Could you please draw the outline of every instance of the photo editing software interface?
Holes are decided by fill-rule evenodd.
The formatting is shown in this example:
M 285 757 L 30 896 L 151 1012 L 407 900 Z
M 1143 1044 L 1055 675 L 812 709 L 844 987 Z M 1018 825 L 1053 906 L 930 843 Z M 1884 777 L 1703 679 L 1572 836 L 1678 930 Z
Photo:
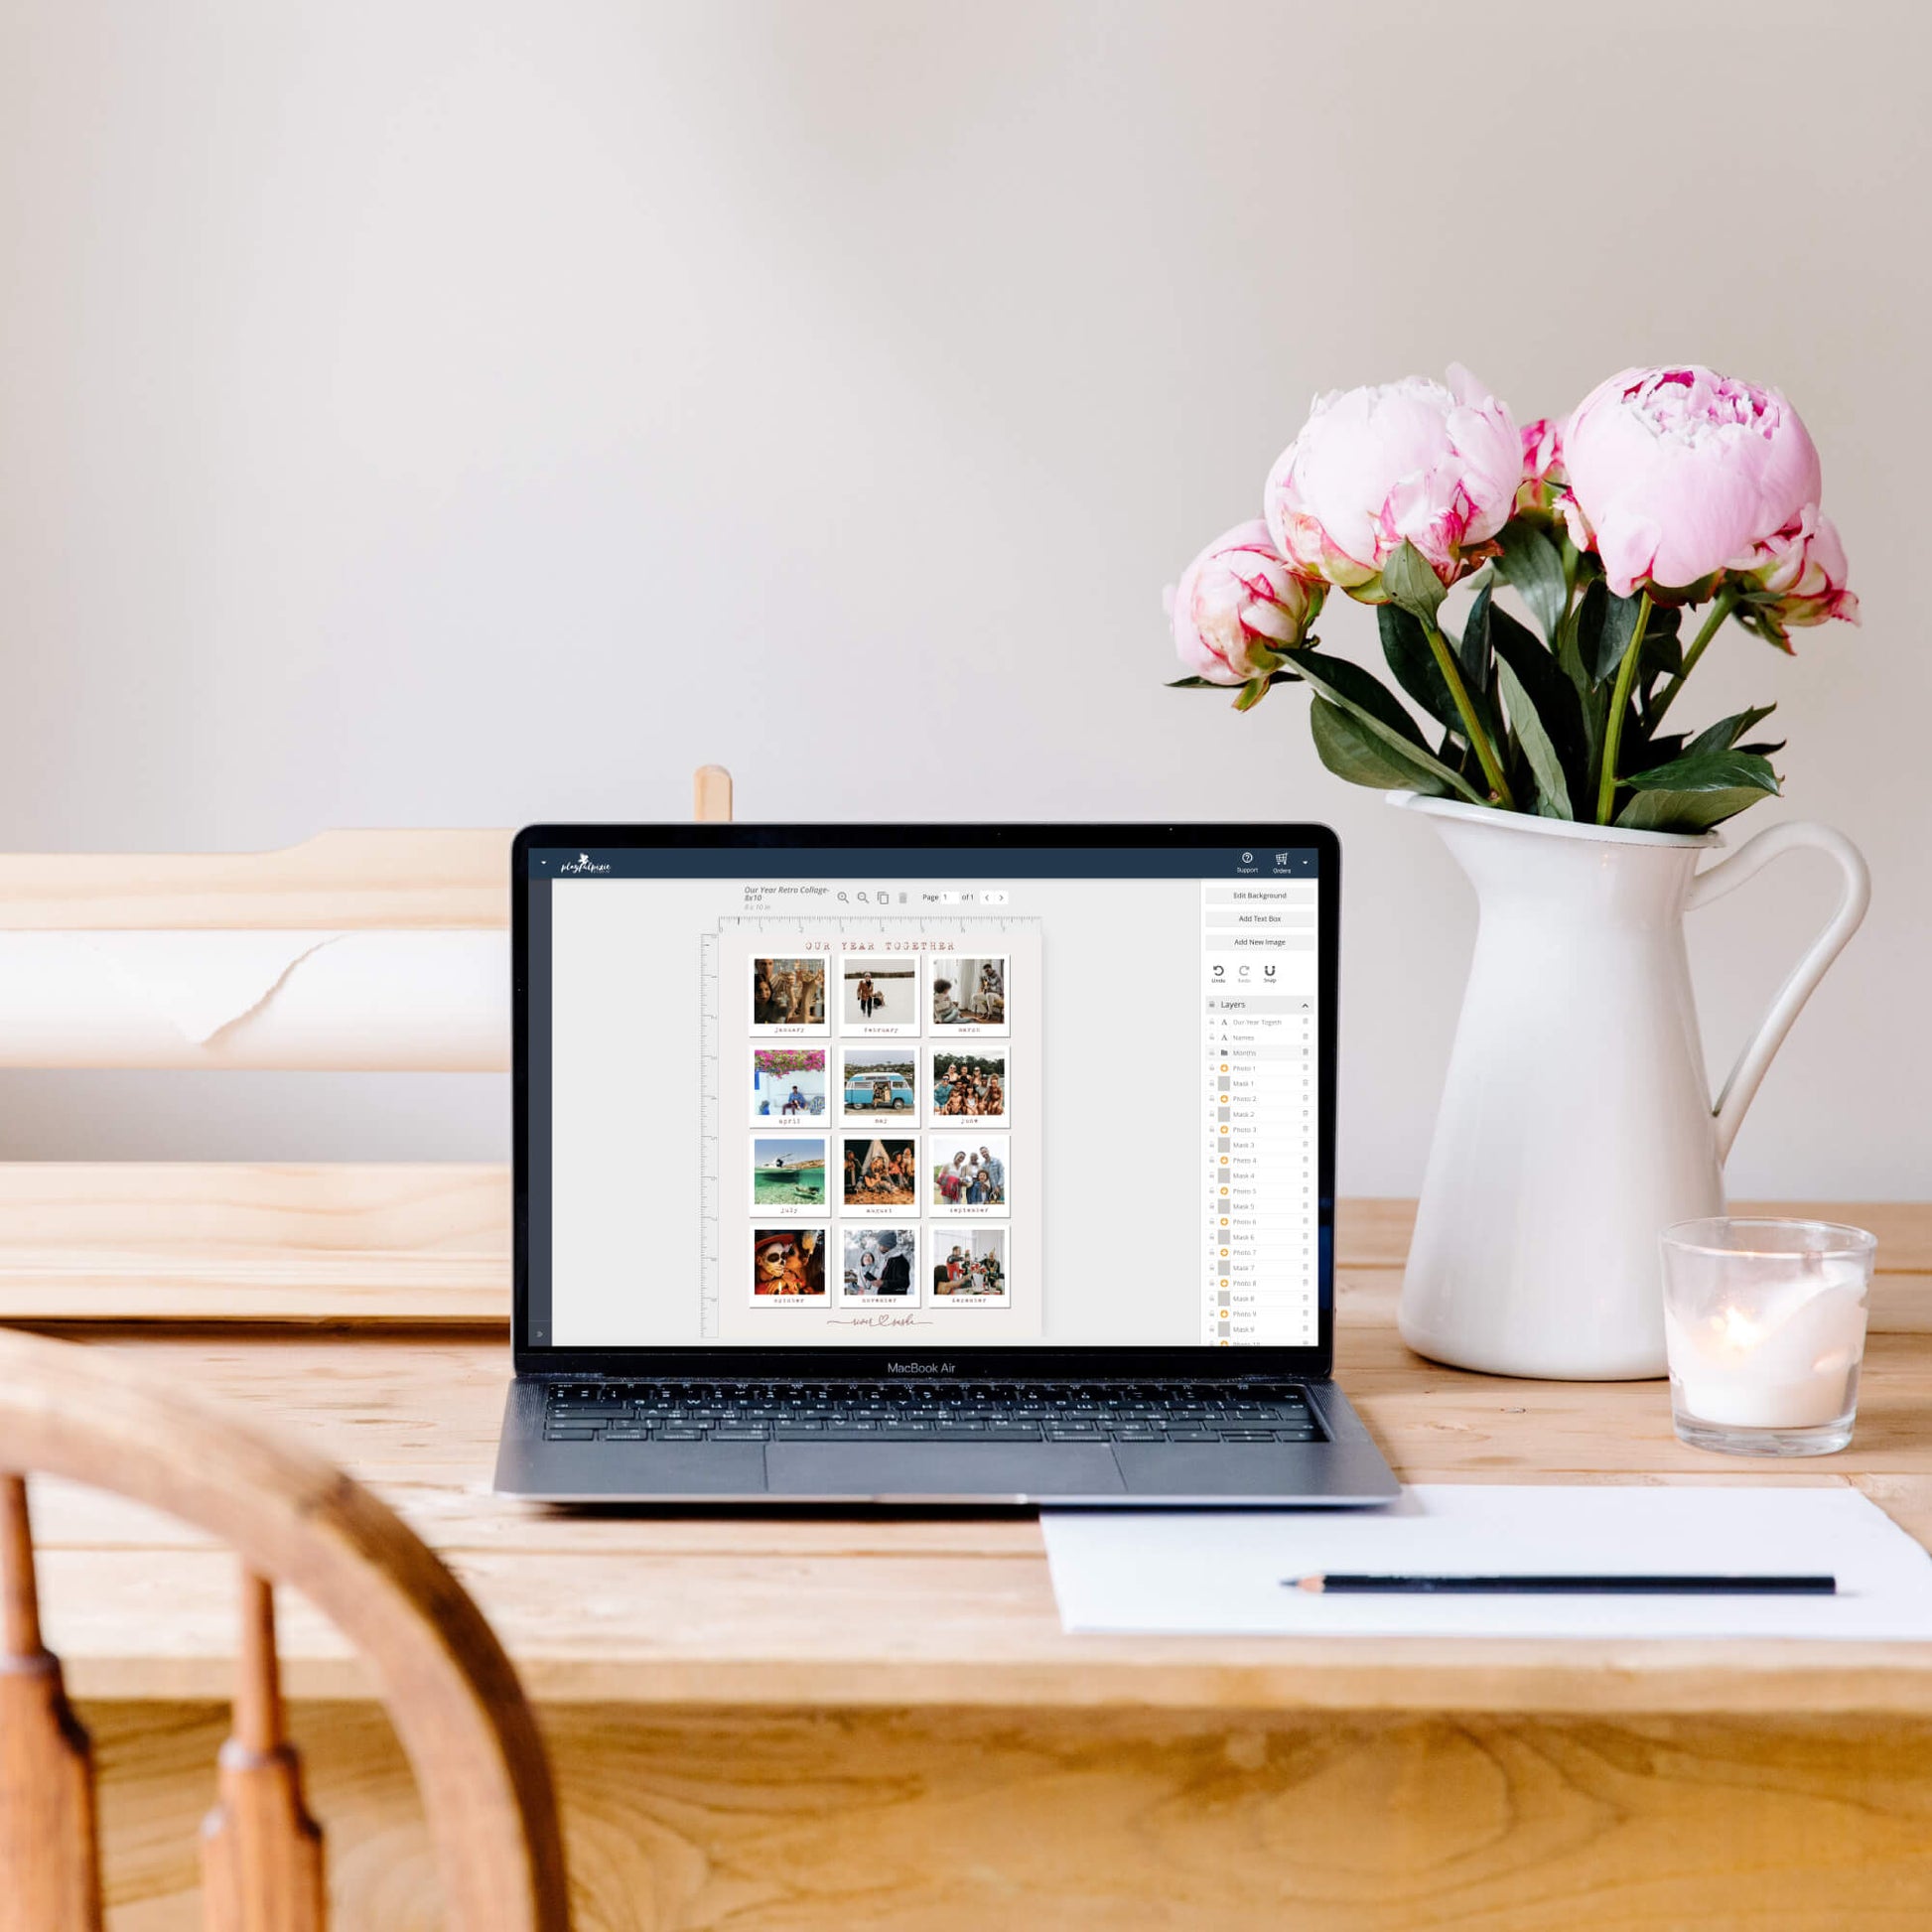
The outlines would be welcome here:
M 1317 853 L 1170 848 L 533 849 L 528 853 L 530 1345 L 562 1348 L 859 1343 L 1309 1346 L 1318 1341 Z

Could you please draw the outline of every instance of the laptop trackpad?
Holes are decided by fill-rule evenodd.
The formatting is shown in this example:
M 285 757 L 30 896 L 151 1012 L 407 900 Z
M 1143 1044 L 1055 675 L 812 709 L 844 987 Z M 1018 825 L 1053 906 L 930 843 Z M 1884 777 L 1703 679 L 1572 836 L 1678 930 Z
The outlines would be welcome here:
M 940 1499 L 961 1496 L 1007 1497 L 1118 1495 L 1125 1487 L 1111 1449 L 1103 1445 L 1055 1444 L 906 1444 L 773 1443 L 766 1448 L 767 1490 L 773 1495 L 815 1495 L 866 1498 Z

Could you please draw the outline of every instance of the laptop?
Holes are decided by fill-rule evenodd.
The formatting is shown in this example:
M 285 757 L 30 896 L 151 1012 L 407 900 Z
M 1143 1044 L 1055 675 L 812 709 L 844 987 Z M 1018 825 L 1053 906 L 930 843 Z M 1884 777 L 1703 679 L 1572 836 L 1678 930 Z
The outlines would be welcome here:
M 1390 1469 L 1331 1376 L 1338 845 L 1314 825 L 535 825 L 514 839 L 514 1365 L 494 1481 L 499 1493 L 564 1502 L 1056 1505 L 1371 1504 L 1397 1494 Z

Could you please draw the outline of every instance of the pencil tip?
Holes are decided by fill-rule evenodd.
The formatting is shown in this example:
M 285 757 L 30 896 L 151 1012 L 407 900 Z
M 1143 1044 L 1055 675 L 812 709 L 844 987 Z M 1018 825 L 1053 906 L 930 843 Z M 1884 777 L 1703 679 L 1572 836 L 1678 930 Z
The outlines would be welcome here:
M 1324 1587 L 1324 1578 L 1318 1575 L 1303 1577 L 1297 1581 L 1296 1588 L 1311 1593 L 1321 1593 Z

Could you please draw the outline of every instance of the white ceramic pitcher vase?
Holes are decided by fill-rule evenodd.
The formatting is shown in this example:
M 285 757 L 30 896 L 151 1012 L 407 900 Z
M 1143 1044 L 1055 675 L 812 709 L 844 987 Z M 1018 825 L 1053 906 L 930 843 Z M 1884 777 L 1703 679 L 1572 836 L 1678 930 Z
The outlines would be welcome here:
M 1587 1380 L 1657 1377 L 1666 1373 L 1658 1236 L 1672 1222 L 1724 1212 L 1723 1166 L 1743 1115 L 1797 1014 L 1863 918 L 1870 893 L 1864 860 L 1848 838 L 1819 824 L 1789 823 L 1765 830 L 1700 873 L 1698 860 L 1720 835 L 1671 835 L 1568 823 L 1397 792 L 1389 802 L 1430 816 L 1479 895 L 1479 928 L 1400 1300 L 1399 1331 L 1413 1349 L 1447 1364 L 1512 1376 Z M 1775 858 L 1800 846 L 1830 853 L 1843 873 L 1843 893 L 1829 923 L 1789 975 L 1713 1104 L 1709 1094 L 1683 931 L 1683 914 L 1727 894 Z

